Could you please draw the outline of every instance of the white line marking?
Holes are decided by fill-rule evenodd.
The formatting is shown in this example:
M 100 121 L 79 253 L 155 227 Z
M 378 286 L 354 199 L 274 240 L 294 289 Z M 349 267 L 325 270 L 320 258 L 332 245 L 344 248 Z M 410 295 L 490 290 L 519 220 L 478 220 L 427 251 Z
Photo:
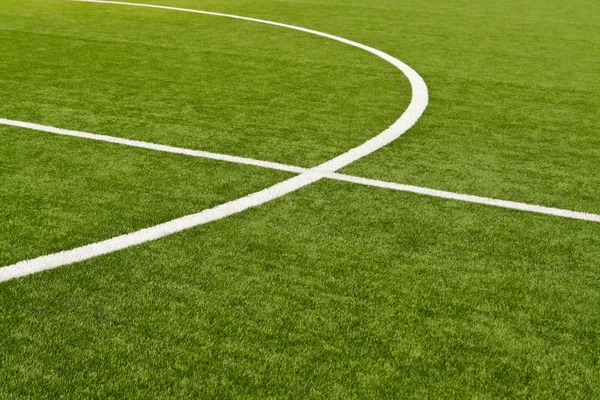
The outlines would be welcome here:
M 260 191 L 247 196 L 203 211 L 199 213 L 186 216 L 155 226 L 88 245 L 20 262 L 0 269 L 0 282 L 47 270 L 99 256 L 158 239 L 187 229 L 232 215 L 275 199 L 321 179 L 321 174 L 307 172 Z
M 246 17 L 221 13 L 166 6 L 136 3 L 102 0 L 73 0 L 79 2 L 123 5 L 153 8 L 202 14 L 206 15 L 230 18 L 260 23 L 299 31 L 331 39 L 369 52 L 395 66 L 407 77 L 411 85 L 413 94 L 411 101 L 408 107 L 398 120 L 386 130 L 363 144 L 340 155 L 314 168 L 316 170 L 323 172 L 334 172 L 367 155 L 377 150 L 393 141 L 413 126 L 423 113 L 428 103 L 428 92 L 426 84 L 420 75 L 405 63 L 386 53 L 377 49 L 337 36 L 302 27 L 255 18 Z
M 337 180 L 359 184 L 418 194 L 441 198 L 450 199 L 479 204 L 523 211 L 562 217 L 573 219 L 595 222 L 600 222 L 600 215 L 589 213 L 568 210 L 517 202 L 483 197 L 472 195 L 451 192 L 428 188 L 364 178 L 342 174 L 334 173 L 325 173 L 324 177 Z
M 321 179 L 323 175 L 309 171 L 271 187 L 247 196 L 204 211 L 149 228 L 86 246 L 17 263 L 0 269 L 0 282 L 92 258 L 153 240 L 231 215 L 273 200 Z M 104 1 L 100 0 L 85 0 L 86 2 L 115 4 L 163 9 L 232 18 L 277 26 L 304 32 L 327 38 L 365 50 L 389 62 L 406 75 L 412 87 L 412 96 L 410 105 L 400 118 L 385 131 L 361 145 L 315 168 L 318 172 L 333 172 L 384 146 L 400 136 L 413 126 L 423 113 L 428 103 L 428 91 L 425 82 L 412 68 L 390 55 L 368 46 L 336 36 L 296 26 L 258 19 L 211 12 L 146 4 Z
M 331 35 L 299 27 L 262 20 L 225 14 L 153 5 L 95 0 L 79 0 L 85 2 L 117 4 L 165 9 L 226 17 L 268 24 L 297 30 L 336 40 L 363 49 L 384 59 L 400 69 L 408 78 L 412 86 L 413 94 L 411 103 L 406 111 L 390 128 L 363 144 L 337 157 L 310 170 L 304 168 L 271 162 L 175 147 L 51 127 L 19 121 L 0 119 L 0 124 L 59 134 L 173 153 L 250 165 L 296 173 L 300 175 L 263 190 L 198 213 L 190 215 L 135 232 L 85 246 L 20 262 L 0 269 L 0 282 L 96 257 L 167 236 L 196 226 L 220 219 L 273 200 L 324 178 L 332 179 L 430 196 L 543 214 L 596 222 L 600 222 L 600 215 L 482 197 L 376 180 L 335 173 L 333 172 L 386 145 L 404 133 L 419 119 L 427 105 L 428 99 L 426 84 L 415 71 L 395 58 L 380 51 L 361 44 Z
M 422 187 L 378 180 L 337 173 L 321 172 L 315 168 L 311 169 L 295 166 L 259 160 L 248 158 L 168 146 L 96 134 L 63 129 L 31 123 L 0 118 L 0 125 L 8 125 L 45 132 L 71 136 L 153 150 L 236 163 L 301 174 L 311 172 L 319 175 L 324 178 L 364 185 L 407 192 L 435 197 L 462 201 L 523 211 L 594 222 L 600 222 L 600 215 L 512 201 L 503 200 L 445 191 Z
M 82 138 L 118 144 L 140 148 L 148 149 L 171 153 L 237 163 L 296 173 L 302 173 L 307 171 L 307 169 L 273 162 L 263 161 L 247 158 L 182 148 L 127 139 L 110 136 L 70 130 L 26 122 L 0 118 L 0 125 L 5 125 L 23 128 L 55 134 Z

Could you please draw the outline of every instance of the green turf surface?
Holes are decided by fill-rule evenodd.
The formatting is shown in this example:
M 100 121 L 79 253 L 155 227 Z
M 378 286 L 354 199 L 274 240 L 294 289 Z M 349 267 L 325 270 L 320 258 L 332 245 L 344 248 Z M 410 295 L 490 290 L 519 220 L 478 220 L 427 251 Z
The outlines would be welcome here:
M 600 224 L 499 209 L 326 180 L 252 210 L 169 237 L 92 260 L 0 284 L 0 398 L 539 398 L 598 398 L 600 394 Z M 401 114 L 411 97 L 407 80 L 386 63 L 360 50 L 298 32 L 205 16 L 112 5 L 78 4 L 56 0 L 3 0 L 0 6 L 0 117 L 313 167 L 377 134 Z M 155 0 L 151 2 L 257 17 L 317 29 L 373 46 L 406 62 L 424 77 L 430 89 L 430 106 L 417 126 L 396 142 L 343 170 L 360 176 L 600 213 L 599 136 L 599 6 L 596 1 L 540 1 L 244 0 Z M 289 174 L 0 126 L 0 265 L 100 240 L 214 206 L 285 179 Z

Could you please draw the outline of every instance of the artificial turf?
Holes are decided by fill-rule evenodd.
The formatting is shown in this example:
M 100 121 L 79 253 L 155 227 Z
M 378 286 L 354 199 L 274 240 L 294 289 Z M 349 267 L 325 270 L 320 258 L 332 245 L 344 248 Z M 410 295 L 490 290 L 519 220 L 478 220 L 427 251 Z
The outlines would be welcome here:
M 0 398 L 597 398 L 600 394 L 600 225 L 328 181 L 323 181 L 255 209 L 154 242 L 80 263 L 0 284 Z M 359 50 L 297 32 L 212 17 L 130 7 L 45 0 L 4 0 L 0 6 L 0 117 L 312 167 L 379 133 L 401 113 L 411 97 L 406 79 L 387 64 Z M 258 17 L 313 28 L 377 47 L 408 63 L 422 75 L 430 88 L 430 107 L 415 128 L 391 145 L 344 169 L 349 174 L 598 213 L 598 135 L 598 3 L 590 1 L 368 1 L 166 0 L 158 3 Z M 220 204 L 287 178 L 288 174 L 0 126 L 0 265 L 99 240 Z

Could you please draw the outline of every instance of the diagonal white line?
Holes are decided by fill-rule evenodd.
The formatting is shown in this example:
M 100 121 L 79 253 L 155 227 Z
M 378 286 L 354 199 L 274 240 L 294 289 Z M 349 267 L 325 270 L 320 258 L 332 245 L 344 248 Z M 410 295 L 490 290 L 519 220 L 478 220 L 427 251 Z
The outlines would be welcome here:
M 434 189 L 390 182 L 371 179 L 337 173 L 327 173 L 323 175 L 327 178 L 364 185 L 383 188 L 429 196 L 497 207 L 568 218 L 593 222 L 600 222 L 600 215 L 563 209 L 505 200 L 484 197 L 445 191 Z
M 117 2 L 98 0 L 78 0 L 85 2 L 115 4 L 164 9 L 218 16 L 262 23 L 296 30 L 335 40 L 362 49 L 388 61 L 406 75 L 412 87 L 412 98 L 409 107 L 390 128 L 361 145 L 314 168 L 308 169 L 276 163 L 201 151 L 154 144 L 138 141 L 63 129 L 7 119 L 0 119 L 0 124 L 15 126 L 59 134 L 149 149 L 262 167 L 297 173 L 300 175 L 250 195 L 203 211 L 135 232 L 77 248 L 20 262 L 0 269 L 0 282 L 92 258 L 161 238 L 174 233 L 229 216 L 278 198 L 324 178 L 333 179 L 366 185 L 456 200 L 596 222 L 600 222 L 599 215 L 455 193 L 340 174 L 335 171 L 377 150 L 399 137 L 414 125 L 423 113 L 428 103 L 428 91 L 425 82 L 414 70 L 394 57 L 371 47 L 339 37 L 305 28 L 247 17 L 173 7 L 135 3 Z
M 124 145 L 134 147 L 154 150 L 171 153 L 217 160 L 249 165 L 289 172 L 298 173 L 306 172 L 306 169 L 273 162 L 263 161 L 247 158 L 189 149 L 182 148 L 127 139 L 104 135 L 64 129 L 32 123 L 0 118 L 0 125 L 5 125 L 23 128 L 55 134 L 82 138 Z
M 321 179 L 321 175 L 309 172 L 297 176 L 265 189 L 192 215 L 185 216 L 168 222 L 92 244 L 20 262 L 0 269 L 0 282 L 5 281 L 89 259 L 101 255 L 107 254 L 157 239 L 194 227 L 227 217 L 277 198 Z

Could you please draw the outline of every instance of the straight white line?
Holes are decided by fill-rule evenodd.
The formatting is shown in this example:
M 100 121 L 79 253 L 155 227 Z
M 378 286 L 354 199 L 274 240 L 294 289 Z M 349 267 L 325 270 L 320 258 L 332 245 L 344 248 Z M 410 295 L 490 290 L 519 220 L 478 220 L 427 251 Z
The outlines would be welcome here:
M 371 179 L 336 173 L 324 173 L 305 169 L 300 167 L 286 166 L 303 171 L 300 175 L 258 192 L 195 214 L 187 216 L 135 232 L 77 248 L 20 262 L 0 269 L 0 282 L 89 259 L 157 239 L 246 210 L 282 196 L 324 178 L 357 184 L 394 190 L 441 198 L 450 199 L 479 204 L 523 211 L 594 222 L 600 222 L 600 215 L 503 200 L 450 192 L 415 186 Z M 243 164 L 262 166 L 269 168 L 272 163 L 249 159 L 244 159 Z M 135 146 L 164 152 L 161 145 L 155 146 Z M 97 140 L 103 140 L 102 135 L 89 134 Z M 229 156 L 219 160 L 234 162 Z M 177 154 L 191 155 L 186 151 Z M 44 132 L 55 133 L 44 128 Z M 193 156 L 204 157 L 193 152 Z M 88 137 L 81 135 L 74 135 L 78 137 Z M 114 143 L 125 144 L 120 141 Z M 0 119 L 0 123 L 6 120 Z
M 415 186 L 371 179 L 336 173 L 327 173 L 323 175 L 327 178 L 364 185 L 383 188 L 429 196 L 460 201 L 523 211 L 580 220 L 595 222 L 600 222 L 600 215 L 589 213 L 568 210 L 511 201 L 490 198 L 451 192 L 434 189 Z
M 296 173 L 301 173 L 306 172 L 306 169 L 273 162 L 263 161 L 241 157 L 188 149 L 121 138 L 78 131 L 64 129 L 32 123 L 0 118 L 0 125 L 5 125 L 23 128 L 55 134 L 82 138 L 124 145 L 134 147 L 154 150 L 171 153 L 237 163 Z

